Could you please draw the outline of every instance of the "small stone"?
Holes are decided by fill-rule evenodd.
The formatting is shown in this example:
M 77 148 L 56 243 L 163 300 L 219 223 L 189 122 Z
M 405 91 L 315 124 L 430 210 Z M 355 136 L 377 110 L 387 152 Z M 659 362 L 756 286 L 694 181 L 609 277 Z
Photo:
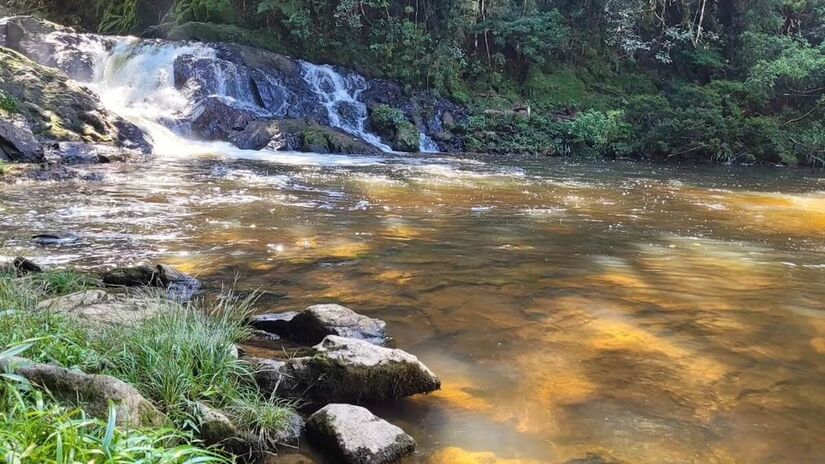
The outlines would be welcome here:
M 40 273 L 44 270 L 38 265 L 29 259 L 22 257 L 16 257 L 13 262 L 12 265 L 18 275 L 24 275 L 34 273 Z

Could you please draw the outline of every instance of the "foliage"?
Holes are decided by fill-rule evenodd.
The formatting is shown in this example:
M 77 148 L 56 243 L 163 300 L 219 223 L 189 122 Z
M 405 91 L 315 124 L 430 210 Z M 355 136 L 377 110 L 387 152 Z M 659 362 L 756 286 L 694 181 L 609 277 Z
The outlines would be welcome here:
M 6 93 L 0 88 L 0 110 L 4 111 L 8 113 L 17 113 L 20 111 L 19 102 L 13 96 Z
M 216 453 L 187 444 L 193 440 L 191 436 L 172 429 L 144 430 L 124 430 L 116 427 L 115 408 L 111 406 L 107 422 L 86 417 L 82 410 L 63 408 L 41 392 L 31 389 L 25 380 L 10 373 L 0 375 L 0 455 L 9 463 L 25 462 L 51 464 L 62 464 L 68 462 L 105 462 L 114 464 L 139 462 L 149 464 L 229 463 L 231 460 Z M 24 344 L 13 346 L 0 354 L 0 362 L 9 360 L 13 356 L 32 346 Z
M 100 366 L 101 358 L 95 348 L 92 336 L 75 322 L 63 316 L 44 309 L 37 309 L 37 303 L 50 296 L 42 279 L 33 277 L 17 278 L 9 274 L 0 274 L 0 346 L 10 346 L 29 341 L 32 347 L 29 353 L 33 360 L 40 362 L 52 362 L 65 366 L 95 370 Z
M 238 422 L 264 437 L 279 435 L 286 423 L 266 417 L 287 416 L 292 412 L 289 408 L 265 399 L 257 392 L 250 367 L 238 359 L 234 344 L 248 336 L 248 328 L 245 321 L 250 312 L 252 299 L 239 300 L 231 295 L 223 295 L 214 302 L 179 304 L 160 297 L 153 298 L 149 303 L 159 306 L 157 315 L 138 325 L 110 330 L 103 334 L 99 344 L 101 352 L 107 353 L 107 366 L 105 372 L 129 382 L 146 396 L 160 405 L 174 423 L 183 428 L 196 427 L 196 403 L 201 402 L 239 414 L 239 418 L 249 422 Z M 268 416 L 252 421 L 248 410 L 268 411 Z
M 4 176 L 8 173 L 10 168 L 9 167 L 7 162 L 3 160 L 0 160 L 0 177 Z
M 394 131 L 397 127 L 407 123 L 406 117 L 401 110 L 382 104 L 373 109 L 370 115 L 370 120 L 374 128 L 379 132 Z

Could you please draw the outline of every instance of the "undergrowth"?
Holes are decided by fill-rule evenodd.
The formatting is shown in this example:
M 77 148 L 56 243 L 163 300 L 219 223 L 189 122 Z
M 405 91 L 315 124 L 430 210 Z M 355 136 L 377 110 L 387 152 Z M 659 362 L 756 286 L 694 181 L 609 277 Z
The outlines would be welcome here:
M 119 464 L 134 463 L 157 464 L 220 464 L 232 462 L 229 458 L 211 451 L 188 444 L 193 441 L 191 435 L 172 429 L 157 429 L 125 430 L 116 427 L 115 407 L 110 407 L 107 422 L 87 417 L 81 409 L 62 407 L 42 392 L 34 390 L 28 382 L 9 371 L 0 375 L 0 455 L 6 463 L 62 464 L 67 463 L 104 463 Z M 0 354 L 0 364 L 7 364 L 10 358 L 35 346 L 30 344 L 14 345 Z

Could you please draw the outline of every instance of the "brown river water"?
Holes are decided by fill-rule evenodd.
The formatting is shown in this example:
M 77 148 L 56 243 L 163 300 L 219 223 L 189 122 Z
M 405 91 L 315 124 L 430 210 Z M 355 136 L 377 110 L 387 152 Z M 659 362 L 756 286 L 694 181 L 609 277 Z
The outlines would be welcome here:
M 420 447 L 409 463 L 488 464 L 580 463 L 825 463 L 825 175 L 804 170 L 673 167 L 622 163 L 578 163 L 540 158 L 463 159 L 424 155 L 383 159 L 283 154 L 264 160 L 225 159 L 217 156 L 159 159 L 140 165 L 91 167 L 107 177 L 94 183 L 25 183 L 0 187 L 0 248 L 6 256 L 27 255 L 46 264 L 90 267 L 152 261 L 166 262 L 198 275 L 214 288 L 237 279 L 238 289 L 264 291 L 259 311 L 299 309 L 311 304 L 334 301 L 386 321 L 398 347 L 415 354 L 441 377 L 444 389 L 433 394 L 368 407 L 414 436 Z M 84 239 L 80 246 L 42 249 L 28 241 L 32 233 L 74 231 Z M 305 451 L 269 462 L 336 462 Z

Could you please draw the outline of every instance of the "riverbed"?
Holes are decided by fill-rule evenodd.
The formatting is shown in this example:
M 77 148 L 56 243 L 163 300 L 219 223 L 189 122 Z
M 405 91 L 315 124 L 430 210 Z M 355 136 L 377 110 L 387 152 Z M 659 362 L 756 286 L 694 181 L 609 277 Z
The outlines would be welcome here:
M 261 292 L 260 312 L 300 309 L 315 303 L 336 302 L 386 321 L 397 346 L 416 355 L 443 379 L 441 392 L 369 407 L 373 412 L 405 429 L 419 442 L 411 463 L 732 463 L 819 462 L 825 450 L 825 178 L 821 172 L 785 169 L 668 166 L 615 162 L 578 162 L 539 158 L 414 155 L 357 156 L 235 151 L 230 156 L 207 153 L 177 157 L 161 156 L 145 163 L 86 167 L 105 176 L 103 182 L 23 183 L 0 186 L 0 245 L 5 256 L 24 255 L 46 265 L 91 267 L 162 261 L 199 276 L 212 288 L 228 285 Z M 45 249 L 30 242 L 31 234 L 69 231 L 82 238 L 76 246 Z M 328 462 L 305 449 L 286 462 Z

